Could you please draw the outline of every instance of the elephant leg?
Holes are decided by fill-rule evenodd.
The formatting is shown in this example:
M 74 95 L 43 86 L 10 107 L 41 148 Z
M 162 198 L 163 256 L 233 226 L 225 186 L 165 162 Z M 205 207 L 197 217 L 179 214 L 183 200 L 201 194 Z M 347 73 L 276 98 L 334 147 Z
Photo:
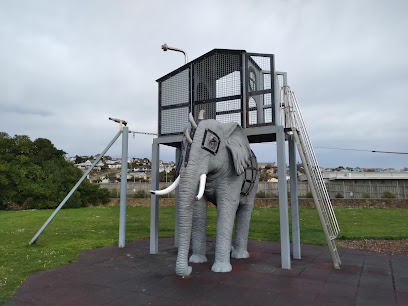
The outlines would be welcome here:
M 236 258 L 248 258 L 249 254 L 247 250 L 248 237 L 251 215 L 253 207 L 253 203 L 249 204 L 245 203 L 246 204 L 241 204 L 238 208 L 236 216 L 235 232 L 234 243 L 234 248 L 231 254 L 231 257 Z
M 238 204 L 235 205 L 232 203 L 223 204 L 225 205 L 217 204 L 217 217 L 216 240 L 215 257 L 215 261 L 212 267 L 212 272 L 229 272 L 233 269 L 230 263 L 230 258 L 232 235 L 236 208 Z
M 192 235 L 192 250 L 193 252 L 189 259 L 189 262 L 200 263 L 207 262 L 206 253 L 206 228 L 207 206 L 207 202 L 204 196 L 203 198 L 199 200 L 194 202 L 193 214 Z

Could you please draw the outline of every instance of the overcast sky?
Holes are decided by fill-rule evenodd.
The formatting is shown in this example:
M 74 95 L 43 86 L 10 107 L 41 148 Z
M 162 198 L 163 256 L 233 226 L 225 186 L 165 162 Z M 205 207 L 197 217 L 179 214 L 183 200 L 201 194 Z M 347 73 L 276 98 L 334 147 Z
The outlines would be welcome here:
M 408 166 L 408 155 L 375 153 L 360 151 L 323 149 L 330 148 L 408 152 L 407 94 L 408 84 L 408 1 L 343 0 L 339 1 L 270 0 L 144 1 L 25 1 L 1 0 L 0 5 L 0 130 L 11 135 L 27 135 L 33 140 L 39 137 L 47 138 L 70 156 L 96 154 L 101 152 L 117 132 L 119 127 L 107 117 L 116 117 L 128 120 L 130 130 L 157 132 L 157 79 L 184 64 L 183 54 L 175 52 L 163 52 L 160 47 L 163 43 L 186 50 L 190 61 L 215 48 L 241 49 L 251 52 L 275 54 L 276 70 L 287 72 L 289 84 L 297 96 L 320 165 L 324 167 L 348 166 L 353 167 L 392 167 L 398 169 Z M 129 157 L 151 157 L 152 136 L 136 135 L 129 138 Z M 266 143 L 252 146 L 260 162 L 275 161 L 274 144 Z M 162 148 L 160 158 L 164 160 L 174 159 L 174 149 Z M 121 146 L 119 141 L 107 154 L 120 157 Z

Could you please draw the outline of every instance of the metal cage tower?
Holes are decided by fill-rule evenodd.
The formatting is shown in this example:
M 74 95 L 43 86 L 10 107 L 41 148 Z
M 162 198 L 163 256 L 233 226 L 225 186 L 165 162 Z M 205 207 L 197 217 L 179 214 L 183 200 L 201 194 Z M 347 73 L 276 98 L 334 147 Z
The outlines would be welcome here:
M 250 143 L 276 142 L 279 189 L 279 200 L 281 255 L 282 268 L 291 269 L 291 259 L 286 164 L 286 141 L 288 142 L 291 201 L 292 236 L 293 259 L 301 259 L 297 187 L 296 154 L 296 145 L 303 162 L 307 163 L 306 158 L 312 148 L 304 145 L 307 141 L 299 141 L 299 134 L 301 140 L 309 140 L 304 126 L 298 127 L 290 124 L 302 121 L 293 119 L 299 109 L 294 110 L 290 92 L 288 88 L 286 72 L 275 72 L 274 54 L 251 53 L 241 50 L 215 49 L 158 79 L 158 138 L 153 140 L 152 151 L 152 190 L 158 190 L 158 178 L 159 148 L 161 144 L 176 147 L 176 163 L 180 152 L 184 129 L 188 124 L 188 115 L 190 111 L 196 117 L 201 110 L 205 110 L 205 119 L 214 119 L 223 123 L 236 122 L 244 129 Z M 339 267 L 340 260 L 333 240 L 339 235 L 330 231 L 330 225 L 337 224 L 330 203 L 320 203 L 320 198 L 316 196 L 315 201 L 331 253 L 335 267 Z M 151 206 L 150 251 L 153 255 L 158 252 L 158 195 L 151 195 Z M 177 226 L 178 210 L 178 193 L 176 189 L 176 219 L 175 240 L 177 245 L 178 230 Z M 322 188 L 321 184 L 310 182 L 311 187 Z M 323 215 L 319 207 L 323 207 Z

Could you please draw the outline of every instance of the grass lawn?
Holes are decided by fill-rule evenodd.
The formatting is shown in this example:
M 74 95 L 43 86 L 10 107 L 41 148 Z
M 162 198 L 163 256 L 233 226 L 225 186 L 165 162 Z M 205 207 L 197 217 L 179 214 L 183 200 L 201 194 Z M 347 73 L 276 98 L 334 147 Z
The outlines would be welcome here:
M 113 245 L 118 245 L 119 206 L 114 206 L 61 210 L 33 246 L 27 244 L 51 214 L 53 210 L 13 211 L 0 211 L 0 305 L 12 296 L 22 282 L 31 274 L 35 272 L 52 268 L 75 261 L 79 252 L 83 250 Z M 340 225 L 341 233 L 339 239 L 408 239 L 408 234 L 405 223 L 408 218 L 408 209 L 335 209 L 336 215 Z M 255 208 L 253 212 L 250 230 L 250 239 L 279 241 L 279 212 L 277 208 Z M 150 217 L 150 207 L 127 207 L 126 242 L 149 237 Z M 325 241 L 316 210 L 311 208 L 300 209 L 301 243 L 324 245 Z M 172 237 L 174 233 L 174 207 L 159 207 L 159 237 Z M 208 211 L 207 236 L 215 236 L 216 214 L 215 208 L 211 207 Z

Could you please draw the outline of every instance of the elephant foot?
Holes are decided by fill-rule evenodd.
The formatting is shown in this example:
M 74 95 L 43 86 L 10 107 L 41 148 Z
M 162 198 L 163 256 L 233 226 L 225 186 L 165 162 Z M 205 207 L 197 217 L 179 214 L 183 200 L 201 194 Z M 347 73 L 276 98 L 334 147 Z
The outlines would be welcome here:
M 187 266 L 183 268 L 178 268 L 176 265 L 176 274 L 180 276 L 188 276 L 190 275 L 192 271 L 192 267 L 191 266 Z
M 189 259 L 189 262 L 196 263 L 202 263 L 207 262 L 207 257 L 204 255 L 192 254 Z
M 240 250 L 234 249 L 231 254 L 232 259 L 233 258 L 240 259 L 245 258 L 249 258 L 250 256 L 247 250 Z
M 232 267 L 230 263 L 225 263 L 215 262 L 212 267 L 211 270 L 214 272 L 230 272 L 232 269 Z

